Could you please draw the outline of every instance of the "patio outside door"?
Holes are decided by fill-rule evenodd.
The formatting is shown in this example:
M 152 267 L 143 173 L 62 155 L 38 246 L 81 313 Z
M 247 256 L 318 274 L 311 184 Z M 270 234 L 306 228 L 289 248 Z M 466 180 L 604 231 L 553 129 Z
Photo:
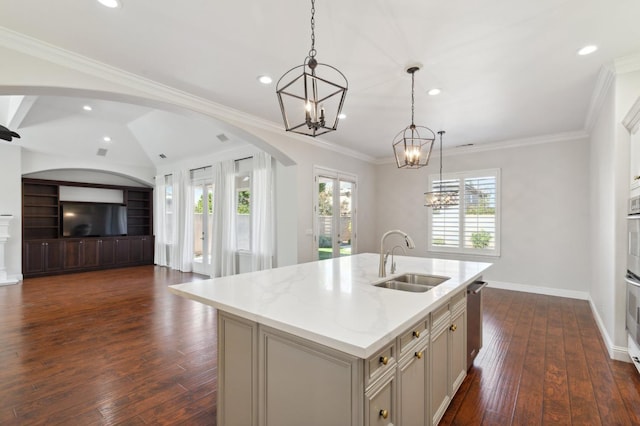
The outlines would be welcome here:
M 194 246 L 193 271 L 200 274 L 209 275 L 212 257 L 213 216 L 214 185 L 210 178 L 205 178 L 201 176 L 211 173 L 197 173 L 205 169 L 200 169 L 192 172 L 192 177 L 194 196 L 194 215 L 193 220 L 194 240 Z
M 356 231 L 356 218 L 355 199 L 356 187 L 355 176 L 341 174 L 333 171 L 317 168 L 315 180 L 316 184 L 315 199 L 315 229 L 314 242 L 317 252 L 317 259 L 321 260 L 341 256 L 347 256 L 355 253 Z

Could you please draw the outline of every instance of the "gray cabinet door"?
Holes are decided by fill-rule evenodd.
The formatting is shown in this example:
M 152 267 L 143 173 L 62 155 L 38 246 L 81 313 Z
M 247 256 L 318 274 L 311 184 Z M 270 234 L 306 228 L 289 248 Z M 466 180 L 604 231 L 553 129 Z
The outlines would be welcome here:
M 454 396 L 466 376 L 467 363 L 466 338 L 466 309 L 453 314 L 451 322 L 450 331 L 451 342 L 450 371 L 450 376 L 451 384 L 450 395 Z
M 399 388 L 399 419 L 398 424 L 405 426 L 423 426 L 429 424 L 429 400 L 428 396 L 429 380 L 429 362 L 428 343 L 416 347 L 407 358 L 403 358 L 398 368 Z

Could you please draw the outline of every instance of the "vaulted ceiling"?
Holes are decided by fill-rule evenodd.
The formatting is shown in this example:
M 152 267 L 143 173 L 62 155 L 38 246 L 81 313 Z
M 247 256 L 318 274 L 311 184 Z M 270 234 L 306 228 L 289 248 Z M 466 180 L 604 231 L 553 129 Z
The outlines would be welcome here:
M 381 160 L 392 155 L 391 140 L 410 120 L 410 77 L 404 70 L 409 63 L 422 63 L 422 69 L 416 75 L 416 124 L 447 131 L 445 146 L 494 143 L 584 130 L 599 71 L 616 59 L 640 52 L 640 2 L 633 0 L 514 0 L 508 1 L 316 0 L 316 44 L 318 61 L 340 68 L 350 83 L 344 110 L 347 115 L 336 131 L 321 138 Z M 310 2 L 297 0 L 235 1 L 122 0 L 122 7 L 108 10 L 94 0 L 45 2 L 35 0 L 3 2 L 0 8 L 4 28 L 281 125 L 280 112 L 275 94 L 275 82 L 287 69 L 302 63 L 310 47 Z M 177 158 L 206 150 L 226 149 L 225 143 L 243 144 L 239 139 L 220 143 L 215 121 L 111 101 L 43 96 L 32 101 L 17 130 L 24 137 L 18 142 L 32 149 L 50 149 L 76 156 L 94 155 L 102 143 L 113 161 L 156 164 L 160 153 Z M 579 48 L 592 43 L 600 48 L 589 56 L 576 55 Z M 260 85 L 256 77 L 267 74 L 275 80 L 271 86 Z M 10 99 L 0 100 L 0 113 L 8 110 Z M 428 96 L 427 90 L 438 87 L 442 92 L 437 96 Z M 100 141 L 107 133 L 112 139 L 111 145 Z M 117 149 L 116 141 L 126 141 L 126 149 Z M 92 104 L 93 112 L 81 110 L 84 104 Z

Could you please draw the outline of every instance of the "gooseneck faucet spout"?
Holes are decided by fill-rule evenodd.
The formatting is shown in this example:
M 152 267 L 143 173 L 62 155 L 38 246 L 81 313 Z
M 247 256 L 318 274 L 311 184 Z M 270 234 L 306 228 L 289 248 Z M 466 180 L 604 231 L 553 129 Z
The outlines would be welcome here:
M 395 234 L 400 235 L 404 237 L 407 248 L 414 249 L 415 245 L 412 239 L 409 235 L 404 232 L 400 230 L 390 230 L 384 234 L 381 238 L 380 248 L 379 269 L 379 277 L 386 277 L 386 262 L 384 249 L 384 245 L 386 238 L 390 236 Z

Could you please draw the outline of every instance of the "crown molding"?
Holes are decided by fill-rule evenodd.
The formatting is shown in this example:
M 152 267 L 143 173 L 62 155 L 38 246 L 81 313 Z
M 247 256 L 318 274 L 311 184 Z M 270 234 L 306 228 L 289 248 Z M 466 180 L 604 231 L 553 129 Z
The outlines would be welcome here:
M 636 133 L 640 127 L 640 98 L 639 96 L 633 105 L 622 121 L 622 123 L 632 135 Z
M 636 71 L 640 70 L 640 53 L 635 53 L 630 55 L 616 59 L 615 58 L 613 66 L 616 74 L 622 74 Z
M 613 67 L 609 65 L 603 65 L 601 68 L 597 78 L 596 84 L 592 93 L 584 125 L 586 132 L 591 133 L 604 104 L 605 99 L 615 80 L 616 73 Z
M 325 140 L 308 137 L 283 131 L 282 126 L 273 122 L 226 106 L 196 95 L 174 88 L 92 59 L 59 47 L 0 26 L 0 45 L 13 50 L 65 67 L 120 85 L 144 94 L 151 99 L 186 108 L 229 123 L 235 125 L 239 122 L 264 130 L 285 135 L 290 138 L 320 148 L 333 151 L 369 163 L 374 163 L 375 158 L 370 156 Z
M 588 138 L 588 133 L 582 129 L 578 131 L 566 132 L 540 136 L 527 138 L 514 139 L 491 143 L 469 146 L 465 146 L 448 148 L 443 150 L 443 156 L 450 156 L 463 155 L 491 151 L 528 146 L 552 143 L 571 141 Z M 376 158 L 375 164 L 379 165 L 395 163 L 395 157 Z

